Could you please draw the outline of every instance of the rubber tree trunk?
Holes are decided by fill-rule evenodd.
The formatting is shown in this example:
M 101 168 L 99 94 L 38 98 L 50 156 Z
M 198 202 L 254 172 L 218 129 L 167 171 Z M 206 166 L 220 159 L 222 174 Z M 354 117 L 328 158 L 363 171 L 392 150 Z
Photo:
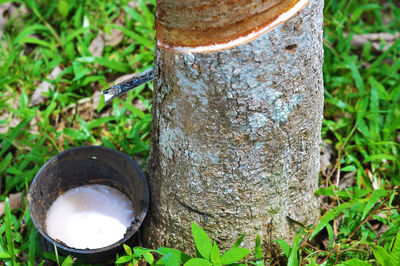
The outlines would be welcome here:
M 323 0 L 312 0 L 309 5 L 293 18 L 251 42 L 231 49 L 212 53 L 178 53 L 157 48 L 155 56 L 155 77 L 153 103 L 152 141 L 149 162 L 149 180 L 151 192 L 151 205 L 148 224 L 143 233 L 143 241 L 150 246 L 165 246 L 177 248 L 193 253 L 194 249 L 190 227 L 192 221 L 198 224 L 224 248 L 229 247 L 242 233 L 246 233 L 244 246 L 253 248 L 257 232 L 265 240 L 281 238 L 287 240 L 292 239 L 299 228 L 286 217 L 307 225 L 315 223 L 319 216 L 319 204 L 313 193 L 317 189 L 319 172 L 320 134 L 323 108 L 322 49 L 322 18 Z

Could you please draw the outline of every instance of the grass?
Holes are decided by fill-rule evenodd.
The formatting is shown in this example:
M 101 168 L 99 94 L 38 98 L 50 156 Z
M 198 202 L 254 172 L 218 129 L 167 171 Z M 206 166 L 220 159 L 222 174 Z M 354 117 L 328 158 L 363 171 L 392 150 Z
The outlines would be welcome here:
M 26 194 L 31 180 L 43 163 L 62 150 L 81 145 L 103 145 L 120 150 L 144 163 L 148 153 L 149 145 L 151 84 L 143 85 L 122 99 L 117 99 L 110 105 L 105 105 L 102 98 L 94 101 L 92 95 L 106 88 L 118 77 L 126 73 L 139 72 L 152 65 L 155 33 L 153 29 L 155 0 L 137 0 L 135 5 L 127 1 L 64 1 L 38 1 L 26 0 L 14 2 L 20 13 L 9 16 L 0 39 L 0 158 L 0 201 L 4 201 L 9 194 L 19 192 Z M 377 265 L 373 252 L 375 244 L 390 250 L 392 240 L 400 228 L 399 198 L 397 189 L 400 184 L 400 40 L 395 41 L 388 50 L 375 51 L 370 43 L 357 48 L 350 43 L 354 34 L 382 32 L 393 33 L 400 30 L 400 7 L 397 1 L 367 1 L 325 0 L 324 37 L 325 61 L 324 65 L 325 105 L 322 138 L 330 146 L 333 165 L 328 167 L 325 174 L 321 173 L 320 188 L 317 192 L 322 200 L 321 211 L 323 215 L 318 226 L 299 233 L 299 242 L 288 257 L 298 256 L 299 261 L 331 265 L 351 259 L 359 259 Z M 42 253 L 26 205 L 10 211 L 7 203 L 5 214 L 0 220 L 0 264 L 12 265 L 18 263 L 34 265 L 55 255 Z M 37 106 L 30 106 L 32 94 L 43 80 L 47 80 L 55 90 L 46 89 L 46 96 Z M 100 55 L 93 56 L 91 44 L 102 33 L 111 35 Z M 49 74 L 58 66 L 61 73 L 55 78 L 48 78 Z M 284 263 L 286 259 L 283 254 L 274 260 Z

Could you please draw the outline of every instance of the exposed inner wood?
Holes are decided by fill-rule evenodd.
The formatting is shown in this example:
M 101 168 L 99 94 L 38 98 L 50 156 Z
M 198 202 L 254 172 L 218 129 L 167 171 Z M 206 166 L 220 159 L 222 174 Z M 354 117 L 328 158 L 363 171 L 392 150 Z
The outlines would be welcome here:
M 157 40 L 159 45 L 164 48 L 209 46 L 226 43 L 239 38 L 247 36 L 266 27 L 283 13 L 287 12 L 297 4 L 300 0 L 255 0 L 251 1 L 247 0 L 195 0 L 191 1 L 183 0 L 157 0 L 157 16 L 156 20 Z

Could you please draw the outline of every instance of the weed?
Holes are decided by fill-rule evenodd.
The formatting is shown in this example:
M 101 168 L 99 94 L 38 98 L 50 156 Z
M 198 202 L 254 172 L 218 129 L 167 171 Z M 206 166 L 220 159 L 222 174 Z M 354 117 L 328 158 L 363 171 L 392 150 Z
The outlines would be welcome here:
M 192 257 L 181 251 L 171 248 L 161 247 L 156 250 L 134 247 L 133 250 L 125 244 L 124 248 L 127 255 L 117 258 L 116 263 L 130 263 L 134 265 L 141 260 L 145 260 L 149 265 L 160 265 L 171 266 L 182 265 L 189 266 L 204 265 L 211 266 L 234 265 L 241 265 L 238 262 L 247 256 L 251 251 L 247 249 L 239 247 L 244 238 L 244 234 L 236 241 L 232 248 L 221 255 L 221 252 L 216 242 L 212 242 L 203 229 L 196 224 L 192 223 L 192 231 L 197 257 Z M 255 265 L 264 265 L 262 258 L 260 239 L 258 235 L 256 242 L 256 250 L 255 252 L 256 262 L 251 263 Z M 162 257 L 156 262 L 151 252 L 156 253 Z

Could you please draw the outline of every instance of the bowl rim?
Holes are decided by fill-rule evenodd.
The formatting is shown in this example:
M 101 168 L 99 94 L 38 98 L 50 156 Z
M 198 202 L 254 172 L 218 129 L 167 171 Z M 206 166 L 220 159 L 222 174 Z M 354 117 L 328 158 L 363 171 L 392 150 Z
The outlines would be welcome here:
M 147 179 L 142 171 L 139 166 L 135 163 L 133 159 L 126 154 L 120 151 L 107 147 L 103 146 L 91 145 L 85 145 L 71 148 L 63 151 L 55 155 L 46 162 L 39 170 L 36 174 L 30 186 L 28 194 L 28 206 L 31 219 L 35 228 L 40 234 L 43 237 L 54 246 L 54 245 L 58 248 L 68 252 L 73 253 L 85 255 L 93 254 L 110 251 L 119 247 L 133 236 L 138 231 L 144 220 L 147 214 L 149 206 L 150 198 L 149 186 Z M 31 199 L 32 188 L 37 182 L 38 177 L 45 168 L 54 161 L 68 153 L 72 151 L 81 150 L 85 150 L 87 149 L 94 149 L 103 150 L 109 152 L 114 153 L 122 157 L 128 161 L 134 168 L 137 172 L 145 185 L 145 206 L 144 210 L 142 214 L 137 221 L 138 230 L 128 230 L 120 240 L 110 245 L 104 247 L 93 249 L 81 249 L 70 247 L 62 243 L 56 241 L 49 236 L 33 215 L 31 209 L 29 206 L 31 202 L 32 198 Z

